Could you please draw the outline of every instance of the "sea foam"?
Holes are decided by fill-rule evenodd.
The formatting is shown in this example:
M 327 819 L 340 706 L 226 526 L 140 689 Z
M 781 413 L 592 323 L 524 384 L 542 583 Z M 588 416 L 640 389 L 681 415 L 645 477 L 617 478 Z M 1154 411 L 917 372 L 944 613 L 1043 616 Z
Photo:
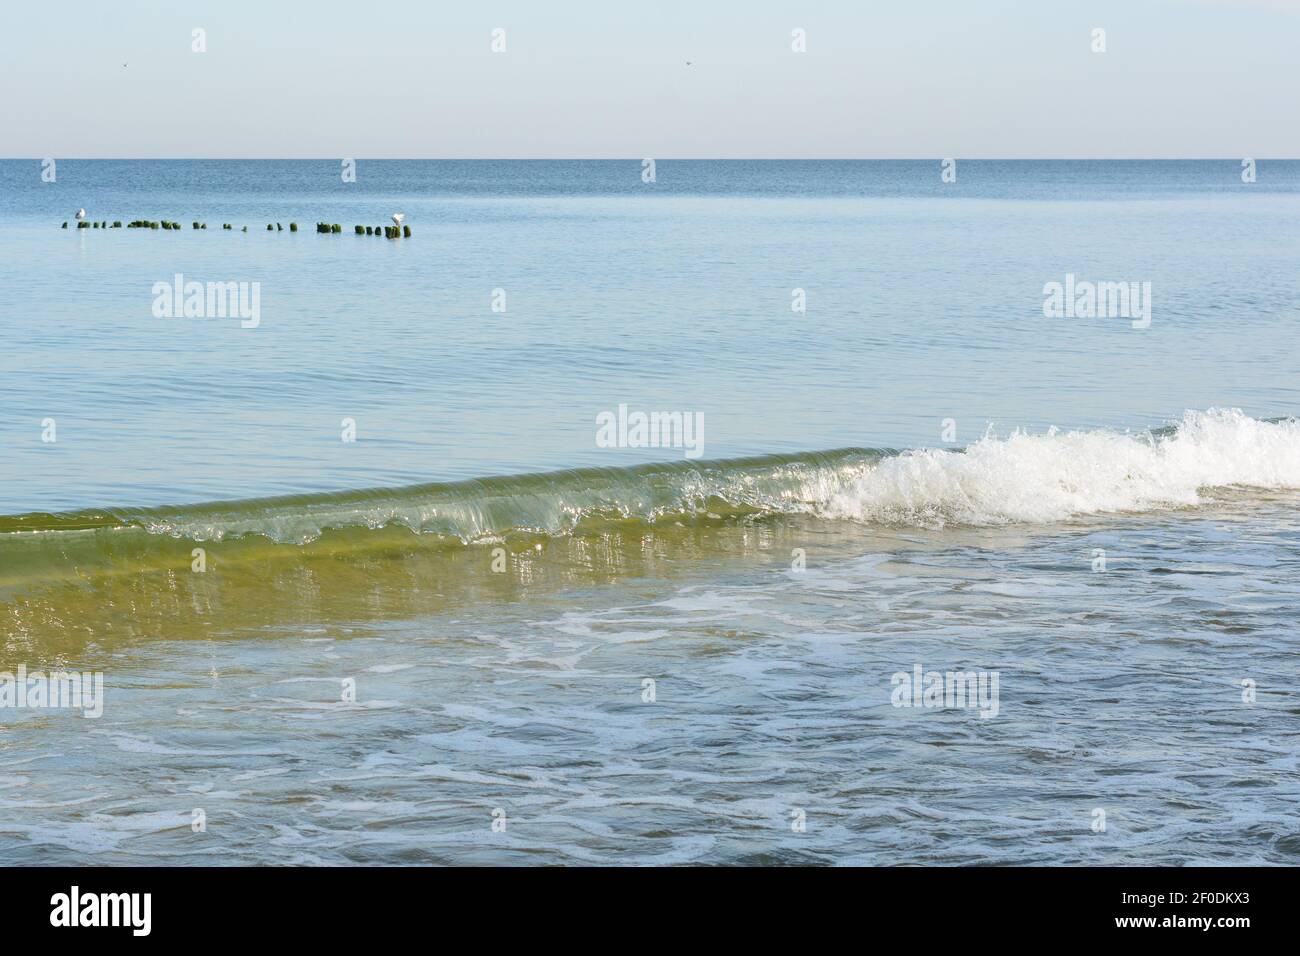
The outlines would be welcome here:
M 886 458 L 822 502 L 817 510 L 824 516 L 866 521 L 938 524 L 948 522 L 981 525 L 1015 522 L 1049 522 L 1107 512 L 1133 512 L 1201 504 L 1208 489 L 1234 486 L 1267 489 L 1300 489 L 1300 423 L 1294 419 L 1261 422 L 1233 409 L 1212 409 L 1206 412 L 1188 411 L 1178 427 L 1139 435 L 1102 430 L 1012 434 L 1001 438 L 990 434 L 961 451 L 917 450 Z

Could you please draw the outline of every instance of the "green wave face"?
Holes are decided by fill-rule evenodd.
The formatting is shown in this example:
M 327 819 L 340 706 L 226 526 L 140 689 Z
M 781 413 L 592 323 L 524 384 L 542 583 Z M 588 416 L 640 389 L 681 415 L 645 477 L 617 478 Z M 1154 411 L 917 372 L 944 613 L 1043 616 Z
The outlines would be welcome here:
M 887 450 L 844 449 L 835 451 L 702 462 L 675 462 L 624 468 L 591 468 L 384 489 L 231 501 L 172 507 L 0 516 L 0 549 L 61 535 L 69 558 L 88 541 L 75 535 L 140 532 L 203 543 L 257 535 L 277 544 L 308 544 L 330 531 L 397 527 L 466 544 L 524 533 L 557 535 L 582 532 L 612 522 L 655 524 L 665 520 L 692 521 L 710 513 L 729 517 L 758 513 L 788 513 L 808 510 L 846 485 L 891 452 Z
M 880 450 L 864 449 L 522 475 L 412 487 L 168 507 L 0 517 L 0 615 L 5 653 L 60 648 L 164 637 L 175 639 L 365 621 L 422 613 L 452 602 L 516 600 L 536 591 L 633 577 L 700 559 L 732 563 L 754 549 L 823 546 L 836 536 L 857 541 L 901 527 L 916 540 L 933 531 L 1050 525 L 1117 514 L 1146 514 L 1233 499 L 1248 504 L 1270 495 L 1292 500 L 1300 493 L 1300 420 L 1255 420 L 1233 409 L 1188 413 L 1177 427 L 1136 435 L 1102 430 L 986 437 L 964 449 Z
M 80 654 L 90 641 L 110 645 L 133 640 L 193 638 L 272 631 L 277 627 L 330 626 L 434 611 L 454 601 L 513 601 L 539 589 L 602 582 L 642 573 L 663 555 L 739 554 L 749 547 L 750 525 L 778 515 L 799 516 L 867 471 L 886 452 L 847 450 L 815 454 L 555 472 L 391 489 L 213 503 L 191 506 L 0 517 L 0 626 L 4 627 L 6 656 L 28 661 L 52 653 Z M 737 535 L 708 536 L 708 529 L 736 528 Z

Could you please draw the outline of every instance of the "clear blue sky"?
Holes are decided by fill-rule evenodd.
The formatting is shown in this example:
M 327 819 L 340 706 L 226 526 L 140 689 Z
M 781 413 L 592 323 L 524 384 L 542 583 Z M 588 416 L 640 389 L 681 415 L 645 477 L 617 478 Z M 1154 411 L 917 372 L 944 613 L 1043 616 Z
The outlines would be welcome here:
M 0 21 L 0 157 L 65 157 L 1300 157 L 1300 0 L 827 0 L 650 0 L 645 3 L 406 0 L 275 2 L 268 0 L 75 0 L 63 2 L 12 0 Z M 507 53 L 490 53 L 491 30 L 505 28 Z M 1107 53 L 1090 52 L 1092 28 L 1106 29 Z M 207 53 L 191 53 L 191 29 L 206 29 Z M 791 52 L 791 29 L 807 31 L 807 53 Z

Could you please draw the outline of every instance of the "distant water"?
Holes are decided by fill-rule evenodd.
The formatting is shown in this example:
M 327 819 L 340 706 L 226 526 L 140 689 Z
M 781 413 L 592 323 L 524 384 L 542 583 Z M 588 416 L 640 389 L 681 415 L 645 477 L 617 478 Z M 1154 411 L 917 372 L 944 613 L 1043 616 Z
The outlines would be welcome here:
M 956 182 L 942 182 L 940 162 L 658 162 L 648 184 L 640 162 L 358 162 L 355 184 L 332 161 L 59 161 L 54 184 L 30 161 L 0 161 L 0 328 L 0 668 L 102 670 L 107 694 L 100 719 L 49 709 L 0 709 L 0 856 L 17 863 L 819 862 L 824 863 L 1298 863 L 1295 663 L 1300 576 L 1300 399 L 1291 348 L 1300 311 L 1300 161 L 1261 161 L 1248 185 L 1239 162 L 958 162 Z M 260 319 L 156 317 L 154 285 L 177 275 L 200 282 L 260 283 Z M 1045 318 L 1044 285 L 1074 281 L 1150 283 L 1150 327 L 1121 316 Z M 997 710 L 900 706 L 897 677 L 915 672 L 998 674 Z M 697 448 L 605 447 L 596 421 L 624 407 L 702 422 Z M 182 229 L 75 229 L 79 206 L 95 221 L 178 220 Z M 401 211 L 414 234 L 398 241 L 352 234 Z
M 358 162 L 356 183 L 343 183 L 339 162 L 64 162 L 46 184 L 37 161 L 0 162 L 0 278 L 7 292 L 0 366 L 0 441 L 7 450 L 0 512 L 193 502 L 634 463 L 663 457 L 652 450 L 596 448 L 594 416 L 618 406 L 703 413 L 706 458 L 854 447 L 939 446 L 944 418 L 955 419 L 955 445 L 977 440 L 988 426 L 1145 428 L 1179 420 L 1185 410 L 1231 405 L 1259 418 L 1293 413 L 1299 388 L 1288 348 L 1297 314 L 1295 226 L 1300 209 L 1300 162 L 1259 162 L 1255 184 L 1241 183 L 1239 162 L 958 162 L 956 183 L 941 183 L 939 162 L 657 162 L 655 184 L 643 183 L 641 162 Z M 1044 320 L 1042 287 L 1071 273 L 1083 279 L 1152 282 L 1153 325 L 1138 334 L 1126 320 Z M 152 285 L 180 273 L 190 280 L 260 282 L 261 322 L 154 319 Z M 59 229 L 82 206 L 93 220 L 179 220 L 182 231 Z M 401 210 L 414 231 L 409 243 L 353 236 L 354 224 L 379 226 Z M 40 442 L 43 419 L 56 419 L 58 444 Z M 340 442 L 342 419 L 355 419 L 358 442 Z M 316 235 L 319 220 L 341 223 L 344 235 Z M 792 312 L 793 289 L 805 290 L 806 312 Z M 505 313 L 492 311 L 494 289 L 504 290 Z

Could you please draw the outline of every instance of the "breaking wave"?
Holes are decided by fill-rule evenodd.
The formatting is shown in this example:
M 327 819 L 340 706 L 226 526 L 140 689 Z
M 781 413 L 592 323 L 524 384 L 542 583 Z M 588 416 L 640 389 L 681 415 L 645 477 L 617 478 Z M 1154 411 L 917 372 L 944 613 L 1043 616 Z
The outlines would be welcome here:
M 1300 489 L 1300 423 L 1296 419 L 1256 420 L 1236 410 L 1189 411 L 1178 425 L 1139 434 L 1104 430 L 1016 432 L 1002 438 L 991 434 L 963 449 L 854 449 L 712 461 L 687 461 L 622 468 L 581 469 L 406 487 L 143 509 L 121 509 L 0 517 L 0 558 L 23 542 L 58 537 L 66 547 L 89 535 L 103 550 L 105 536 L 128 532 L 199 542 L 258 536 L 280 545 L 306 545 L 328 532 L 403 528 L 465 544 L 524 534 L 563 535 L 611 526 L 706 523 L 783 514 L 806 514 L 833 520 L 927 526 L 1057 522 L 1079 516 L 1196 506 L 1217 488 Z

